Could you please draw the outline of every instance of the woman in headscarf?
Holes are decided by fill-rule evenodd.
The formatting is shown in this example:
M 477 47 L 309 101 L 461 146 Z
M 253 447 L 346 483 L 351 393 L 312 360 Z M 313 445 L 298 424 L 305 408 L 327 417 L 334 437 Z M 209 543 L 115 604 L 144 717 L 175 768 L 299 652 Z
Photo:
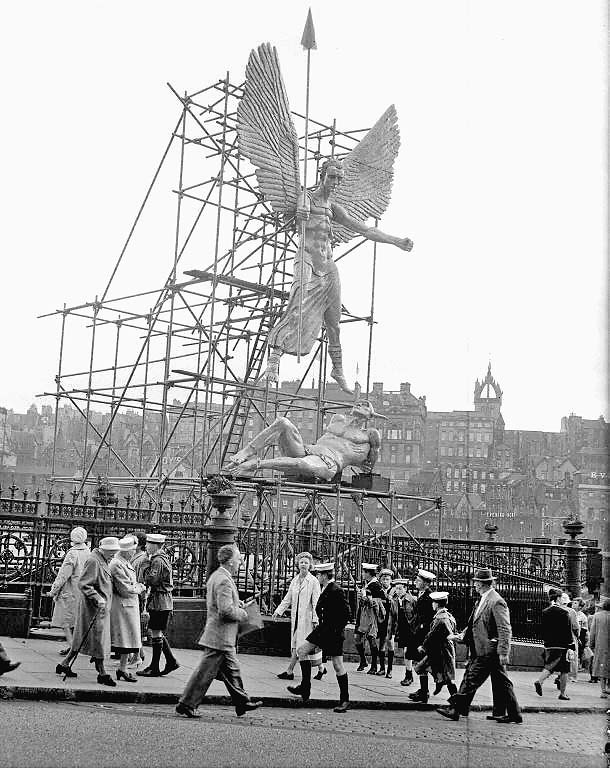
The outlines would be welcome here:
M 271 619 L 278 619 L 289 607 L 291 611 L 291 659 L 287 670 L 281 673 L 277 677 L 282 679 L 293 680 L 294 676 L 293 671 L 297 661 L 297 649 L 305 642 L 307 637 L 319 623 L 315 609 L 321 590 L 319 582 L 310 572 L 313 562 L 312 555 L 306 551 L 296 556 L 298 572 L 291 582 L 287 593 L 273 614 Z M 327 670 L 322 668 L 322 655 L 319 651 L 304 658 L 314 666 L 318 666 L 319 670 L 315 677 L 319 681 Z
M 76 620 L 76 608 L 78 589 L 78 581 L 82 573 L 84 564 L 91 553 L 86 543 L 87 539 L 87 531 L 82 527 L 78 526 L 72 529 L 70 536 L 71 545 L 65 556 L 62 564 L 48 594 L 54 600 L 54 605 L 51 626 L 62 628 L 68 646 L 59 652 L 63 657 L 69 653 L 73 637 L 73 632 Z
M 610 651 L 609 647 L 610 625 L 610 597 L 601 597 L 591 625 L 589 643 L 593 651 L 592 676 L 599 678 L 601 689 L 601 698 L 607 698 L 610 693 Z
M 136 551 L 137 543 L 132 536 L 127 536 L 119 541 L 120 550 L 110 562 L 110 571 L 112 576 L 113 592 L 110 614 L 111 646 L 112 651 L 120 655 L 119 667 L 116 672 L 117 681 L 122 679 L 128 682 L 137 682 L 137 678 L 127 671 L 127 666 L 130 655 L 140 651 L 141 645 L 139 596 L 145 589 L 145 585 L 137 581 L 136 572 L 131 563 Z

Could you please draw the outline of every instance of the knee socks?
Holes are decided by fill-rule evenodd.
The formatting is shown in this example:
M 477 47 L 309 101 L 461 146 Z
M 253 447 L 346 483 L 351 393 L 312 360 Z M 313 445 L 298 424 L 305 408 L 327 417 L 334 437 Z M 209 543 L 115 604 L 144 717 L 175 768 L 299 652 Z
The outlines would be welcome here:
M 160 659 L 163 648 L 163 637 L 157 638 L 152 638 L 152 659 L 150 664 L 150 668 L 154 671 L 159 673 L 159 667 Z
M 363 644 L 356 644 L 356 649 L 360 657 L 360 664 L 362 665 L 366 665 L 367 663 L 366 657 Z
M 302 660 L 300 663 L 302 677 L 301 684 L 301 696 L 304 698 L 309 698 L 311 691 L 311 662 L 307 660 Z
M 346 673 L 340 676 L 337 676 L 337 682 L 339 686 L 340 694 L 340 702 L 349 702 L 348 674 Z
M 394 651 L 389 650 L 387 653 L 387 671 L 388 673 L 392 672 L 394 653 Z
M 452 696 L 456 694 L 458 690 L 456 685 L 455 682 L 451 682 L 447 684 L 447 688 L 449 692 L 450 695 Z
M 162 638 L 162 650 L 166 660 L 168 663 L 172 664 L 176 662 L 173 652 L 166 637 L 164 635 Z
M 379 650 L 378 654 L 379 660 L 379 669 L 381 670 L 385 670 L 385 652 L 380 650 Z

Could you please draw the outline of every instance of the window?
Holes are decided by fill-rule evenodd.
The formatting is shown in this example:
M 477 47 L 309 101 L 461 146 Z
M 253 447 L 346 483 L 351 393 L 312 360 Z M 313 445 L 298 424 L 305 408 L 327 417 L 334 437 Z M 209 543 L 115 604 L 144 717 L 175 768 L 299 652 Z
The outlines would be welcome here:
M 441 441 L 445 441 L 446 439 L 446 435 L 447 435 L 446 431 L 442 430 L 441 433 Z
M 248 439 L 252 439 L 253 437 L 253 431 L 249 430 L 251 431 L 248 431 Z
M 411 455 L 409 454 L 408 453 L 405 457 L 405 464 L 411 464 Z
M 441 447 L 440 451 L 440 455 L 442 456 L 446 456 L 446 449 L 445 447 Z
M 473 478 L 477 479 L 478 477 L 478 470 L 474 470 L 473 473 Z
M 375 524 L 383 524 L 383 517 L 381 516 L 377 516 L 375 519 Z
M 482 438 L 481 439 L 481 434 L 482 433 L 478 432 L 476 434 L 476 440 L 477 442 L 481 442 Z
M 447 481 L 446 486 L 446 491 L 450 492 L 451 490 L 451 481 Z
M 354 522 L 356 523 L 360 523 L 361 521 L 361 516 L 357 515 L 354 518 Z
M 486 490 L 486 484 L 482 483 L 480 485 L 480 490 L 481 494 L 484 494 Z
M 452 471 L 451 467 L 447 467 L 446 470 L 446 475 L 449 479 L 451 477 Z
M 480 448 L 476 448 L 475 455 L 478 458 L 482 457 L 481 456 L 481 450 Z
M 448 439 L 449 441 L 453 441 L 454 439 L 454 433 L 453 431 L 449 431 L 448 434 Z
M 406 440 L 410 441 L 411 439 L 412 441 L 412 434 L 413 436 L 412 430 L 406 430 Z
M 461 472 L 461 476 L 463 479 L 467 477 L 467 472 L 466 468 L 462 468 Z
M 388 438 L 393 440 L 397 440 L 402 438 L 401 431 L 400 429 L 393 428 L 387 430 L 387 436 Z
M 288 503 L 289 502 L 285 499 L 282 500 L 282 505 L 283 507 L 287 507 Z
M 456 479 L 460 477 L 460 472 L 459 468 L 456 467 L 454 470 L 454 478 L 456 478 Z
M 287 521 L 287 515 L 282 515 L 281 518 L 282 523 L 286 523 Z
M 458 456 L 464 456 L 464 448 L 463 446 L 459 446 L 457 450 L 457 452 Z
M 486 471 L 482 470 L 481 473 L 481 479 L 484 480 L 485 480 L 486 476 Z
M 392 464 L 396 464 L 396 459 L 397 459 L 395 454 L 393 452 L 390 458 L 390 463 Z
M 448 450 L 447 455 L 449 456 L 453 456 L 453 449 L 452 447 L 448 447 Z
M 478 482 L 477 484 L 476 482 L 472 484 L 473 492 L 475 492 L 475 494 L 478 490 Z
M 470 442 L 474 442 L 475 440 L 475 434 L 473 433 L 469 433 L 469 440 Z
M 458 434 L 457 440 L 461 442 L 465 441 L 464 440 L 464 432 L 460 431 Z

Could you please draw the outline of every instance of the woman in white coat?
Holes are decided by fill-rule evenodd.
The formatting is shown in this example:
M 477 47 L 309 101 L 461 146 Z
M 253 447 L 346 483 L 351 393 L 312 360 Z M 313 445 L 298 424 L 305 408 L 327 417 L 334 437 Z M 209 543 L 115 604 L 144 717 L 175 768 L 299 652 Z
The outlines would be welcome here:
M 287 670 L 281 673 L 277 677 L 282 679 L 293 680 L 294 676 L 293 671 L 297 661 L 297 648 L 303 644 L 307 637 L 318 624 L 316 608 L 321 589 L 318 580 L 310 572 L 313 561 L 312 555 L 306 551 L 297 555 L 296 562 L 299 571 L 292 581 L 284 598 L 272 615 L 272 619 L 278 619 L 289 607 L 291 611 L 291 658 Z M 305 658 L 320 668 L 315 678 L 320 681 L 326 670 L 322 665 L 322 655 L 320 651 Z
M 145 590 L 145 586 L 137 581 L 135 569 L 130 563 L 136 551 L 137 544 L 131 536 L 127 536 L 119 541 L 120 550 L 110 562 L 110 569 L 113 587 L 113 596 L 110 615 L 111 645 L 112 650 L 120 655 L 119 667 L 116 672 L 117 681 L 122 679 L 128 682 L 137 682 L 137 678 L 127 671 L 128 659 L 132 653 L 139 652 L 141 645 L 139 594 Z
M 54 604 L 51 626 L 63 628 L 68 647 L 59 651 L 62 656 L 67 655 L 70 650 L 76 618 L 76 612 L 77 596 L 79 591 L 78 584 L 85 562 L 90 554 L 90 550 L 86 543 L 87 537 L 87 532 L 83 527 L 77 526 L 70 532 L 71 547 L 67 552 L 50 590 L 47 595 L 53 598 Z

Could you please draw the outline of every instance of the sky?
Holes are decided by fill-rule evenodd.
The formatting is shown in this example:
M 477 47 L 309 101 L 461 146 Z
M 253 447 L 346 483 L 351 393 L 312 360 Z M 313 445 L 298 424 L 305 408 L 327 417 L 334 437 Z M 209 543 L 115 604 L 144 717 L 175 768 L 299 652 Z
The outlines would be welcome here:
M 277 47 L 292 109 L 305 109 L 305 56 L 299 43 L 309 5 L 313 13 L 318 49 L 311 54 L 311 115 L 350 128 L 371 126 L 391 102 L 397 107 L 401 137 L 391 203 L 379 227 L 415 242 L 410 254 L 387 245 L 379 246 L 372 379 L 393 390 L 406 380 L 434 411 L 472 408 L 474 380 L 485 375 L 489 361 L 503 392 L 503 415 L 508 429 L 559 430 L 561 417 L 573 412 L 587 418 L 608 417 L 607 356 L 607 22 L 605 4 L 596 0 L 404 0 L 400 2 L 234 2 L 227 5 L 198 2 L 32 1 L 5 6 L 0 61 L 4 114 L 0 129 L 2 227 L 0 231 L 2 352 L 0 404 L 23 412 L 39 393 L 53 391 L 59 345 L 59 319 L 36 319 L 39 315 L 101 295 L 177 117 L 177 101 L 165 83 L 190 93 L 230 74 L 232 82 L 241 82 L 250 49 L 267 40 Z M 138 255 L 116 287 L 138 291 L 158 268 L 165 273 L 172 259 L 143 228 Z M 370 298 L 361 272 L 370 270 L 370 254 L 340 262 L 344 304 L 357 314 L 367 314 Z M 347 379 L 366 369 L 367 330 L 349 328 L 343 337 Z M 175 223 L 175 203 L 155 208 L 155 224 L 170 233 Z M 300 370 L 288 361 L 281 371 L 286 379 Z

